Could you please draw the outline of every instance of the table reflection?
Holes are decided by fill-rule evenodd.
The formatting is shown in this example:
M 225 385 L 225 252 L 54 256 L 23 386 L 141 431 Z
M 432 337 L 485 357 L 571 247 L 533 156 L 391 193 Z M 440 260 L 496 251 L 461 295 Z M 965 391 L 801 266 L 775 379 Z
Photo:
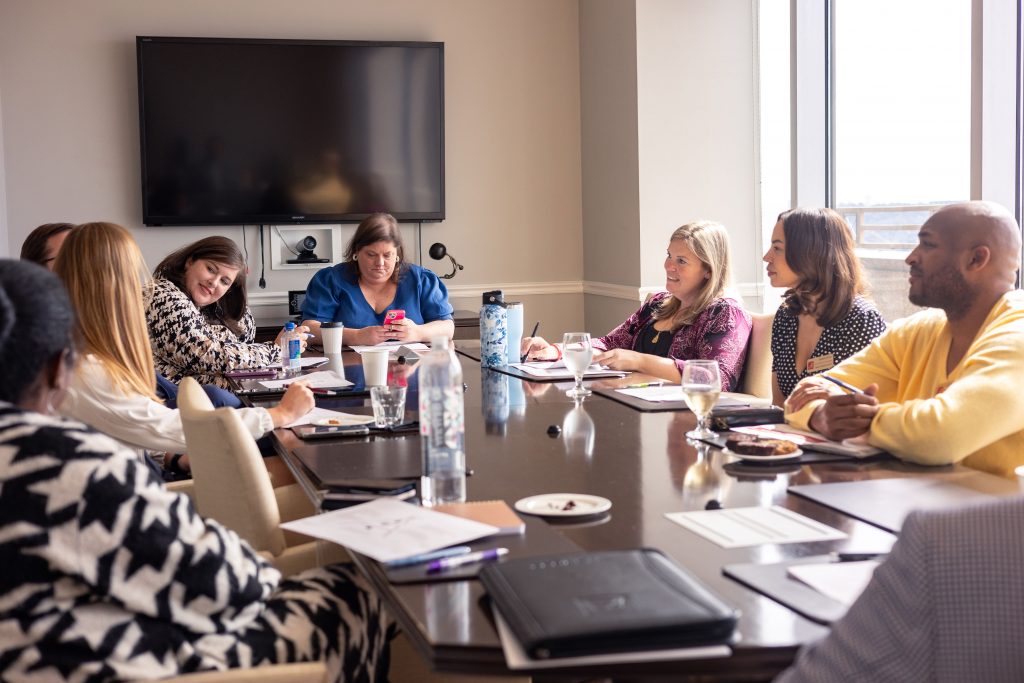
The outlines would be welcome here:
M 566 454 L 570 455 L 581 453 L 588 460 L 593 457 L 596 430 L 594 421 L 583 407 L 584 397 L 574 399 L 574 406 L 566 415 L 563 420 L 562 431 L 563 442 Z

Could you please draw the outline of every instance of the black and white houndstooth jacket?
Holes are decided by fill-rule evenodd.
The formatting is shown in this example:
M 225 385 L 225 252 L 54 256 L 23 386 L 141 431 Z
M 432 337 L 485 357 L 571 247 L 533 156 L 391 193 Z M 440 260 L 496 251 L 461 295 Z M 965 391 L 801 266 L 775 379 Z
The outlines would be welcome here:
M 252 661 L 248 646 L 235 636 L 261 620 L 265 602 L 277 586 L 281 575 L 230 530 L 199 517 L 186 496 L 168 492 L 134 453 L 81 424 L 24 411 L 0 402 L 0 680 L 46 680 L 82 681 L 151 678 L 197 669 L 217 669 Z
M 194 377 L 202 384 L 213 384 L 228 387 L 221 375 L 228 370 L 247 368 L 268 367 L 280 361 L 280 348 L 268 343 L 255 343 L 255 322 L 249 310 L 239 322 L 241 334 L 237 335 L 222 324 L 208 319 L 183 291 L 165 278 L 157 278 L 145 290 L 147 323 L 157 372 L 176 383 L 188 376 Z

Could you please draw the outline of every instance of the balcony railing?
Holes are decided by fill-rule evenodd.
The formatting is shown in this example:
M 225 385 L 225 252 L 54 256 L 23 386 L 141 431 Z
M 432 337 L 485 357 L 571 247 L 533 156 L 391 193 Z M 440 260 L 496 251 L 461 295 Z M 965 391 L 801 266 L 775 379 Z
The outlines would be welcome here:
M 841 213 L 848 222 L 853 230 L 858 249 L 909 251 L 917 244 L 917 231 L 930 215 L 949 202 L 908 205 L 880 206 L 838 207 L 837 211 Z

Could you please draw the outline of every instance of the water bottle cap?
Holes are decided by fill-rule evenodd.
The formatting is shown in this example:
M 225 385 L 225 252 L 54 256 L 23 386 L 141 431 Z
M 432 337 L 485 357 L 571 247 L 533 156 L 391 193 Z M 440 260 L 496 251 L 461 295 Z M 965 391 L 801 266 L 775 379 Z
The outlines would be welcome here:
M 505 307 L 502 290 L 492 290 L 494 291 L 484 292 L 482 298 L 482 303 L 485 305 L 496 305 Z
M 285 330 L 288 331 L 293 331 L 296 327 L 296 326 L 294 322 L 287 322 L 285 325 Z

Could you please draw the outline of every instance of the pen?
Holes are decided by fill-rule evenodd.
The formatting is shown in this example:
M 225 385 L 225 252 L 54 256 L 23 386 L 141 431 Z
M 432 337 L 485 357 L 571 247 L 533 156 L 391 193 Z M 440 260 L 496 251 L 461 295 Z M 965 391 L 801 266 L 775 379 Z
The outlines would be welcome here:
M 323 388 L 315 387 L 310 387 L 310 391 L 315 394 L 329 396 L 334 396 L 339 395 L 340 392 Z
M 826 374 L 822 374 L 819 376 L 855 394 L 864 394 L 864 391 L 853 386 L 848 383 Z
M 666 382 L 662 381 L 656 381 L 652 382 L 635 383 L 627 385 L 622 388 L 631 389 L 635 389 L 653 387 L 663 386 Z
M 435 573 L 466 564 L 490 560 L 497 559 L 505 555 L 509 552 L 507 548 L 494 548 L 453 557 L 435 560 L 430 563 L 427 568 L 427 573 Z
M 873 560 L 886 557 L 888 553 L 879 552 L 857 553 L 833 552 L 829 554 L 834 562 L 852 562 Z
M 403 567 L 426 562 L 468 554 L 472 549 L 468 546 L 454 546 L 456 547 L 445 548 L 394 560 L 384 563 L 387 568 L 394 568 Z
M 531 338 L 535 337 L 539 328 L 539 321 L 537 321 L 530 335 L 530 339 Z M 529 353 L 525 353 L 520 355 L 520 362 L 526 362 Z

